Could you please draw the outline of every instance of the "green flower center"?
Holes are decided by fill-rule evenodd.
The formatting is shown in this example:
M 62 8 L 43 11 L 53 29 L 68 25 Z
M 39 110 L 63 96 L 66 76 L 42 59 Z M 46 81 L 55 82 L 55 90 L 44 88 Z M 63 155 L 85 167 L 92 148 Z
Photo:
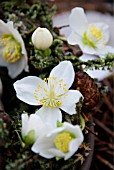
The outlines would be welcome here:
M 4 61 L 8 62 L 9 63 L 13 63 L 20 59 L 22 56 L 21 49 L 22 51 L 21 46 L 21 44 L 10 34 L 2 34 L 2 37 L 0 39 L 0 50 L 1 48 L 0 52 L 0 55 Z
M 69 143 L 70 143 L 73 138 L 74 140 L 74 135 L 70 134 L 72 133 L 66 132 L 62 132 L 58 134 L 57 134 L 54 140 L 54 143 L 57 149 L 58 149 L 65 153 L 69 151 Z
M 93 24 L 89 26 L 89 31 L 88 32 L 84 32 L 83 39 L 82 37 L 82 42 L 87 45 L 94 48 L 97 48 L 96 43 L 100 41 L 103 37 L 103 33 L 102 32 L 99 28 L 95 27 L 95 25 Z
M 96 47 L 95 42 L 92 42 L 87 35 L 87 33 L 85 31 L 82 39 L 82 42 L 87 45 L 94 48 L 97 48 L 97 45 Z

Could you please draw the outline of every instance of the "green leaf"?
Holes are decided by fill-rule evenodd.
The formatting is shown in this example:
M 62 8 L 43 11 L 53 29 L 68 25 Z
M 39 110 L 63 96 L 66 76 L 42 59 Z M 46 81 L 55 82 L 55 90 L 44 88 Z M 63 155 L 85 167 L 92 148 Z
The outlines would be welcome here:
M 80 117 L 81 129 L 84 130 L 85 126 L 85 122 L 83 117 L 80 115 Z

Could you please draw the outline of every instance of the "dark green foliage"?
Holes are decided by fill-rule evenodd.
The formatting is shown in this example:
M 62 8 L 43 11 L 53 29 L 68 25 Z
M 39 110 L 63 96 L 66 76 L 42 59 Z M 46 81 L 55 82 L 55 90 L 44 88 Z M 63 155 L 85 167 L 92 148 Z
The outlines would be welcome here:
M 30 51 L 31 55 L 30 53 L 30 60 L 32 65 L 37 69 L 38 69 L 40 74 L 41 74 L 40 77 L 45 77 L 48 73 L 49 75 L 49 73 L 53 67 L 57 65 L 59 62 L 63 60 L 63 53 L 64 55 L 62 48 L 62 44 L 63 42 L 61 40 L 57 39 L 55 39 L 52 44 L 50 48 L 44 51 L 39 50 L 35 49 Z M 42 74 L 43 72 L 43 76 Z
M 49 2 L 47 1 L 34 1 L 28 2 L 23 0 L 19 1 L 18 0 L 14 1 L 15 0 L 11 0 L 9 1 L 5 1 L 0 3 L 1 8 L 3 12 L 2 11 L 1 19 L 5 20 L 3 21 L 7 21 L 9 20 L 13 21 L 15 26 L 19 31 L 23 37 L 23 38 L 27 38 L 27 36 L 31 34 L 38 26 L 42 27 L 46 27 L 47 28 L 51 31 L 53 30 L 53 25 L 52 18 L 55 13 L 56 9 L 56 7 L 54 6 L 49 6 Z
M 76 63 L 73 65 L 77 67 L 79 65 L 85 65 L 85 68 L 86 70 L 91 69 L 92 70 L 93 69 L 97 69 L 95 70 L 102 68 L 102 70 L 106 70 L 104 69 L 106 68 L 111 71 L 112 71 L 112 70 L 114 67 L 114 54 L 110 53 L 109 53 L 105 56 L 107 57 L 101 58 L 99 58 L 95 60 L 82 61 L 80 60 Z

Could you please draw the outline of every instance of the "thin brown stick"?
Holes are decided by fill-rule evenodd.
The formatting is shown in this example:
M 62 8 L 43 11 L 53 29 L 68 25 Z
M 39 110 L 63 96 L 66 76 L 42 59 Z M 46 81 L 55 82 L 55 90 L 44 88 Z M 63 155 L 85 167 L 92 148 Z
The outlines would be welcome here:
M 99 155 L 96 155 L 96 158 L 107 166 L 112 170 L 114 170 L 114 166 L 108 161 L 104 159 L 104 158 Z
M 103 115 L 102 123 L 105 124 L 107 120 L 108 114 L 109 114 L 106 110 Z
M 98 133 L 93 131 L 86 126 L 85 129 L 90 132 L 94 135 L 98 135 Z
M 114 132 L 112 131 L 101 122 L 98 120 L 99 119 L 94 118 L 95 123 L 104 130 L 110 135 L 113 137 L 114 137 Z
M 103 96 L 104 98 L 103 99 L 104 103 L 108 106 L 108 108 L 114 115 L 114 108 L 112 104 L 109 100 L 104 94 Z
M 114 156 L 114 152 L 109 150 L 107 150 L 106 153 L 110 154 L 112 156 L 112 160 Z
M 94 144 L 97 146 L 102 145 L 106 145 L 112 150 L 114 150 L 114 146 L 113 143 L 109 143 L 101 140 L 96 136 L 95 135 L 95 140 L 98 141 Z

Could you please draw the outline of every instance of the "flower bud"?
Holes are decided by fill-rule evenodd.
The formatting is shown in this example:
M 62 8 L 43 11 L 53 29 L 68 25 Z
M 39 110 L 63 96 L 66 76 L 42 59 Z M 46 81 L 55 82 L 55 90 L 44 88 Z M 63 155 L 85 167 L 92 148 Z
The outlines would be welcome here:
M 33 32 L 32 37 L 32 42 L 35 47 L 40 50 L 44 50 L 48 49 L 51 45 L 53 41 L 53 38 L 50 32 L 47 28 L 41 28 L 39 27 Z

